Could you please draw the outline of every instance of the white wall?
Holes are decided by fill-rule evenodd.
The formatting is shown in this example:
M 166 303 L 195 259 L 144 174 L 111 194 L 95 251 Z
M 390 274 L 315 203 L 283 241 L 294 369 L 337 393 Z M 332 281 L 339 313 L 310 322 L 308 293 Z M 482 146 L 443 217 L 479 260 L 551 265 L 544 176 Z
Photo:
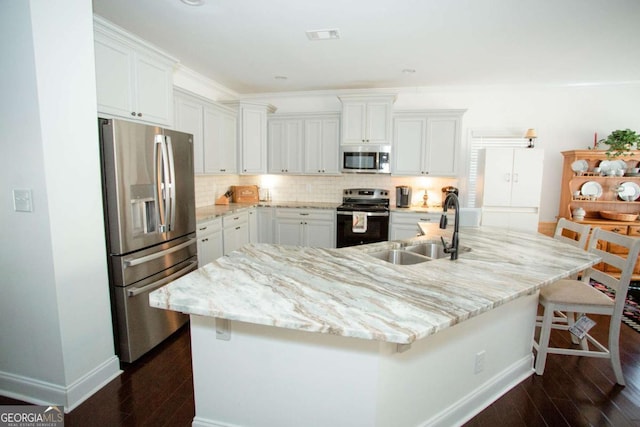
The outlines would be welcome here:
M 615 129 L 628 128 L 640 131 L 640 116 L 637 112 L 640 95 L 640 81 L 631 83 L 599 85 L 567 86 L 500 86 L 396 89 L 385 91 L 398 94 L 394 109 L 468 109 L 463 118 L 463 140 L 466 144 L 470 129 L 521 129 L 523 135 L 527 128 L 536 128 L 539 137 L 535 145 L 545 150 L 545 160 L 540 221 L 555 221 L 558 210 L 562 161 L 561 151 L 586 148 L 592 145 L 595 131 L 601 139 Z M 278 108 L 277 113 L 309 111 L 339 111 L 341 106 L 336 94 L 324 91 L 316 93 L 280 94 L 262 95 L 259 100 L 270 103 Z
M 0 38 L 3 44 L 3 68 L 0 134 L 4 150 L 0 166 L 0 220 L 4 226 L 0 258 L 3 296 L 0 300 L 0 393 L 29 401 L 64 405 L 69 410 L 119 373 L 118 361 L 114 354 L 109 301 L 101 200 L 93 44 L 92 9 L 90 0 L 66 0 L 62 3 L 36 0 L 16 2 L 3 0 L 0 4 Z M 32 189 L 34 209 L 31 213 L 14 212 L 11 191 L 15 187 Z

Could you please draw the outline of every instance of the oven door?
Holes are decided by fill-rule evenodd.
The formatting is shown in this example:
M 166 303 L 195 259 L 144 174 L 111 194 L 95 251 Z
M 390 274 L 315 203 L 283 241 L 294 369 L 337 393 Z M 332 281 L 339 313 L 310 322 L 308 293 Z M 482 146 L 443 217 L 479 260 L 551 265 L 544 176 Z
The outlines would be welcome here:
M 337 227 L 336 245 L 338 248 L 384 241 L 388 241 L 389 216 L 389 212 L 367 212 L 367 227 L 365 232 L 353 232 L 353 211 L 337 211 Z

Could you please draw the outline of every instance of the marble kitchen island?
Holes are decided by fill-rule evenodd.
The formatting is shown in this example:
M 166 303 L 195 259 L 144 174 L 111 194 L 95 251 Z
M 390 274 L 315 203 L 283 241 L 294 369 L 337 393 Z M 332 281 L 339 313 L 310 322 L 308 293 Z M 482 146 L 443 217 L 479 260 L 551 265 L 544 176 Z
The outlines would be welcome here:
M 151 306 L 190 313 L 195 404 L 194 426 L 377 426 L 460 425 L 532 373 L 532 344 L 538 289 L 596 263 L 599 258 L 548 237 L 483 227 L 460 230 L 460 244 L 472 248 L 454 261 L 445 258 L 412 265 L 395 265 L 370 256 L 367 252 L 400 246 L 400 242 L 385 242 L 344 249 L 325 249 L 258 244 L 248 245 L 150 294 Z M 411 241 L 430 239 L 438 236 L 428 235 Z

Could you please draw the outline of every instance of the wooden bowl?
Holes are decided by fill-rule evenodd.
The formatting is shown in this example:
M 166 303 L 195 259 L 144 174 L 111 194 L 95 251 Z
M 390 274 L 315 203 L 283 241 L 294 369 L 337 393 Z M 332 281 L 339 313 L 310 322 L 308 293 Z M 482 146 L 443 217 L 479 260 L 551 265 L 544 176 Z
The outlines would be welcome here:
M 599 213 L 602 218 L 620 221 L 634 221 L 638 218 L 638 214 L 625 213 L 621 213 L 613 211 L 600 211 Z

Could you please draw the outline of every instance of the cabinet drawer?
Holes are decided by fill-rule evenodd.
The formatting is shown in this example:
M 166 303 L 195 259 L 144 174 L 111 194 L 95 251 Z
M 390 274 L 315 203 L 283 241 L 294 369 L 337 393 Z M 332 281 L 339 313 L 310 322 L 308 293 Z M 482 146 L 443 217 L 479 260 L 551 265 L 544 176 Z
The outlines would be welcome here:
M 214 218 L 216 219 L 206 221 L 198 224 L 196 231 L 196 236 L 199 238 L 203 236 L 208 235 L 214 232 L 218 231 L 222 229 L 222 218 Z
M 442 213 L 433 212 L 425 213 L 421 213 L 391 212 L 390 222 L 395 225 L 415 225 L 419 222 L 424 222 L 439 223 Z M 447 213 L 448 220 L 452 220 L 454 218 L 453 213 Z
M 636 237 L 640 237 L 640 226 L 629 226 L 628 229 L 628 235 L 631 236 Z
M 335 210 L 331 209 L 312 209 L 286 208 L 276 209 L 276 218 L 283 219 L 300 219 L 302 218 L 310 220 L 324 220 L 331 221 L 335 220 L 336 214 Z
M 237 225 L 248 222 L 248 211 L 238 212 L 231 214 L 226 215 L 222 219 L 224 229 L 225 228 Z

